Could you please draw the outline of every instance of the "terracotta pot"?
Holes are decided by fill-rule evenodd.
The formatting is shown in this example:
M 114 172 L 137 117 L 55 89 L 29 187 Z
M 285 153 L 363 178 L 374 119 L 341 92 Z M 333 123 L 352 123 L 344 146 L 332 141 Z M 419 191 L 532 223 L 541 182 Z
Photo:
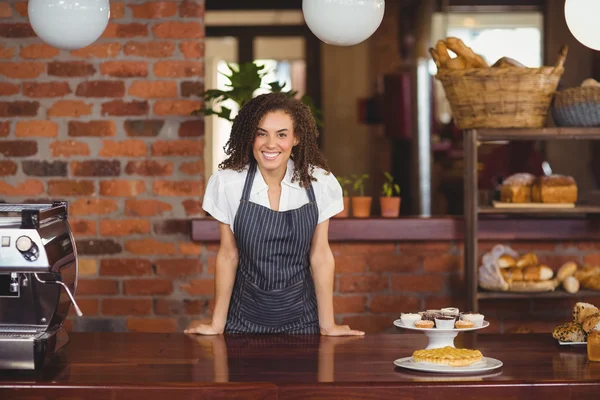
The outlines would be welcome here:
M 344 206 L 344 210 L 343 210 L 339 213 L 333 216 L 333 218 L 348 218 L 349 214 L 350 206 L 350 199 L 349 197 L 345 197 L 343 198 Z
M 380 197 L 381 216 L 385 218 L 397 218 L 399 215 L 401 201 L 401 197 L 394 196 L 390 197 Z
M 371 210 L 372 197 L 364 196 L 358 196 L 356 197 L 352 197 L 352 216 L 358 218 L 367 218 L 370 216 Z

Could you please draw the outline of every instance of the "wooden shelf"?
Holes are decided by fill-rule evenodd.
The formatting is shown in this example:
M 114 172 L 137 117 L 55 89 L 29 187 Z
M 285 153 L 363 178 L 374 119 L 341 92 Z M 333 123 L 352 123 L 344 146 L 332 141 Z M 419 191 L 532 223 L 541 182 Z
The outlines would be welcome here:
M 549 292 L 483 292 L 481 291 L 477 293 L 477 298 L 481 300 L 490 299 L 536 299 L 540 298 L 544 299 L 557 298 L 570 298 L 593 297 L 600 297 L 600 291 L 581 290 L 576 293 L 572 294 L 562 290 L 556 290 Z
M 523 208 L 515 207 L 514 208 L 508 207 L 499 207 L 487 206 L 479 207 L 478 212 L 481 214 L 542 214 L 546 215 L 583 214 L 600 214 L 600 206 L 588 205 L 578 205 L 572 208 L 535 208 L 521 207 Z
M 573 139 L 591 140 L 600 139 L 600 128 L 572 127 L 561 127 L 559 128 L 525 129 L 477 129 L 473 130 L 478 141 L 482 142 L 504 140 L 550 140 Z

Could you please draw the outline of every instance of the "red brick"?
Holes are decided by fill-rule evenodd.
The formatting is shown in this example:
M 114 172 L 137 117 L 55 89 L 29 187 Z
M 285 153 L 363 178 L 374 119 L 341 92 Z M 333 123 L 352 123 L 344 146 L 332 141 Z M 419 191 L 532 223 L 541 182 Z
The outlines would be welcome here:
M 80 83 L 77 87 L 76 92 L 76 96 L 101 98 L 110 97 L 123 97 L 125 94 L 125 82 L 121 81 L 87 81 Z
M 343 254 L 380 254 L 387 253 L 392 254 L 396 252 L 396 243 L 385 243 L 379 242 L 377 243 L 356 243 L 346 244 L 343 248 Z
M 104 116 L 138 116 L 147 115 L 149 110 L 148 102 L 144 101 L 135 101 L 127 102 L 120 100 L 114 100 L 114 101 L 103 103 L 101 107 L 101 114 Z
M 172 255 L 176 253 L 175 244 L 167 242 L 163 242 L 150 238 L 145 239 L 141 239 L 129 240 L 125 245 L 126 250 L 131 253 L 135 254 L 146 255 Z
M 12 16 L 12 12 L 10 4 L 6 3 L 0 3 L 0 18 L 9 18 Z
M 143 161 L 132 161 L 128 162 L 124 172 L 129 175 L 154 176 L 168 176 L 172 174 L 173 170 L 173 163 L 169 162 L 153 160 L 147 160 Z
M 100 67 L 101 74 L 110 76 L 115 77 L 125 78 L 136 77 L 146 77 L 148 74 L 148 66 L 147 62 L 139 61 L 109 61 L 101 64 Z
M 36 36 L 36 35 L 29 23 L 0 23 L 0 37 L 7 38 L 32 38 Z
M 98 177 L 113 176 L 119 176 L 121 167 L 119 160 L 86 160 L 82 161 L 73 161 L 71 165 L 72 176 Z
M 204 17 L 204 5 L 197 2 L 190 1 L 184 0 L 180 5 L 179 10 L 179 14 L 181 17 L 196 18 L 200 18 Z
M 137 42 L 133 41 L 127 43 L 124 48 L 124 53 L 127 55 L 149 58 L 166 58 L 172 56 L 175 48 L 175 44 L 171 42 Z
M 148 217 L 153 216 L 157 216 L 163 214 L 172 210 L 172 206 L 170 204 L 157 200 L 126 199 L 125 204 L 125 215 L 130 216 Z
M 158 235 L 167 235 L 180 234 L 189 237 L 191 225 L 189 219 L 161 219 L 153 222 L 153 232 Z
M 423 253 L 427 253 L 429 254 L 433 252 L 438 253 L 445 253 L 451 250 L 453 243 L 448 241 L 419 241 L 415 242 L 402 242 L 399 244 L 400 252 L 410 254 L 415 254 L 419 255 Z
M 172 293 L 173 288 L 172 281 L 168 279 L 155 279 L 150 278 L 146 279 L 135 279 L 125 280 L 123 283 L 123 293 L 126 295 L 167 295 Z
M 76 300 L 78 305 L 84 316 L 95 316 L 99 314 L 99 303 L 98 299 L 88 298 L 78 298 Z M 69 316 L 75 316 L 76 314 L 75 308 L 72 305 L 69 310 Z
M 202 196 L 204 189 L 204 185 L 202 181 L 163 181 L 159 180 L 153 182 L 153 194 L 161 196 Z
M 145 234 L 149 233 L 151 228 L 150 221 L 146 220 L 103 220 L 100 221 L 100 232 L 102 236 L 125 236 L 139 234 Z
M 107 276 L 143 276 L 152 275 L 152 266 L 150 260 L 141 259 L 119 258 L 108 258 L 100 261 L 100 275 Z
M 48 75 L 52 76 L 67 77 L 86 77 L 94 75 L 96 71 L 95 67 L 91 64 L 86 63 L 82 61 L 69 61 L 67 62 L 54 62 L 48 63 Z
M 380 333 L 393 328 L 394 317 L 381 315 L 359 315 L 355 316 L 347 316 L 342 319 L 342 324 L 349 325 L 351 329 L 360 330 L 366 333 Z M 361 340 L 361 337 L 356 337 L 348 340 Z
M 146 156 L 148 152 L 146 143 L 141 140 L 126 140 L 117 142 L 113 141 L 103 140 L 103 146 L 99 152 L 99 156 L 104 157 L 142 157 Z
M 210 296 L 214 295 L 214 279 L 195 279 L 187 283 L 181 284 L 181 289 L 191 295 Z
M 52 105 L 48 111 L 48 117 L 76 117 L 91 115 L 93 104 L 87 104 L 83 101 L 71 100 L 59 100 Z
M 79 142 L 71 140 L 66 141 L 55 141 L 50 144 L 50 148 L 52 152 L 52 157 L 59 157 L 82 156 L 90 156 L 90 151 L 89 147 L 87 143 Z
M 369 255 L 368 259 L 369 271 L 376 272 L 382 272 L 386 271 L 393 272 L 418 272 L 421 268 L 421 259 L 419 256 L 387 254 L 387 255 L 375 255 Z
M 52 180 L 48 182 L 48 195 L 53 196 L 73 196 L 92 195 L 95 191 L 94 182 L 86 180 Z
M 177 14 L 177 4 L 173 2 L 148 2 L 143 4 L 131 5 L 127 5 L 132 11 L 133 18 L 146 19 L 158 19 L 172 17 Z
M 39 77 L 45 70 L 45 66 L 43 63 L 33 62 L 22 62 L 18 63 L 14 62 L 2 62 L 0 65 L 0 75 L 4 75 L 6 78 L 19 79 L 34 79 Z
M 136 316 L 143 316 L 152 314 L 153 303 L 151 298 L 141 299 L 115 298 L 102 299 L 102 315 L 119 316 L 127 316 L 131 315 Z
M 15 127 L 15 137 L 54 137 L 58 136 L 58 127 L 56 123 L 49 121 L 44 121 L 41 120 L 37 121 L 17 121 Z
M 204 174 L 204 162 L 205 161 L 201 160 L 200 161 L 190 162 L 183 162 L 178 170 L 184 174 L 194 176 L 200 176 Z
M 40 105 L 37 101 L 33 102 L 29 101 L 20 101 L 8 102 L 0 101 L 0 117 L 29 117 L 36 116 Z
M 202 273 L 202 265 L 199 259 L 164 259 L 155 261 L 157 269 L 157 275 L 167 277 L 183 277 Z
M 367 266 L 367 262 L 365 256 L 350 256 L 340 255 L 335 257 L 335 271 L 338 273 L 355 273 L 362 272 L 366 271 Z
M 164 125 L 164 120 L 129 120 L 124 122 L 124 127 L 126 132 L 128 136 L 139 137 L 154 137 L 159 135 Z
M 178 300 L 156 299 L 154 303 L 154 312 L 158 315 L 199 315 L 204 313 L 208 305 L 208 300 L 191 300 L 187 299 L 183 300 Z
M 565 242 L 561 244 L 561 248 L 568 249 L 575 248 L 578 250 L 588 251 L 589 250 L 600 250 L 600 242 L 594 241 L 579 241 L 575 242 Z
M 204 151 L 204 145 L 203 140 L 176 140 L 162 141 L 158 140 L 152 144 L 152 156 L 202 156 Z
M 106 215 L 115 212 L 118 208 L 117 202 L 113 200 L 93 198 L 78 198 L 69 203 L 69 214 L 75 216 Z
M 21 164 L 23 173 L 30 176 L 50 177 L 51 176 L 60 176 L 62 177 L 67 176 L 67 163 L 63 161 L 55 161 L 25 160 L 21 162 Z
M 110 4 L 110 19 L 119 19 L 124 18 L 125 14 L 125 4 L 122 2 L 117 2 L 111 1 Z
M 60 54 L 60 50 L 47 44 L 43 43 L 34 43 L 26 46 L 22 48 L 20 53 L 20 57 L 26 59 L 48 59 L 56 57 Z
M 365 312 L 366 307 L 366 303 L 367 299 L 366 296 L 333 296 L 333 303 L 334 311 L 336 314 L 359 313 Z
M 205 125 L 203 119 L 198 119 L 192 120 L 182 122 L 178 132 L 180 137 L 197 137 L 204 136 L 204 131 Z
M 72 92 L 67 82 L 42 82 L 38 83 L 34 82 L 26 82 L 22 84 L 22 89 L 23 95 L 27 97 L 38 98 L 45 98 L 62 97 L 67 95 Z
M 72 230 L 73 234 L 78 235 L 87 236 L 96 235 L 97 231 L 97 225 L 95 220 L 70 219 L 70 226 Z
M 10 122 L 8 121 L 3 121 L 5 122 L 0 122 L 0 137 L 5 137 L 9 135 L 10 134 L 11 126 Z
M 555 251 L 558 243 L 554 242 L 536 241 L 521 241 L 516 242 L 511 242 L 507 244 L 514 250 L 519 253 L 526 252 L 551 251 Z
M 4 157 L 24 157 L 29 156 L 36 155 L 38 149 L 37 142 L 33 141 L 17 140 L 12 140 L 10 141 L 6 140 L 4 141 L 0 141 L 0 154 L 4 155 Z
M 197 22 L 182 22 L 170 21 L 168 22 L 159 23 L 154 25 L 153 30 L 154 35 L 158 38 L 181 39 L 198 39 L 204 37 L 204 29 L 202 24 Z
M 444 278 L 442 275 L 434 274 L 427 274 L 425 275 L 396 275 L 392 277 L 392 290 L 395 292 L 438 292 L 442 290 L 444 283 Z
M 19 93 L 20 89 L 19 85 L 10 83 L 2 82 L 0 82 L 0 96 L 10 96 Z
M 426 256 L 423 261 L 423 269 L 427 272 L 457 272 L 463 270 L 462 258 L 456 255 L 446 254 L 442 254 L 435 256 Z
M 178 100 L 164 100 L 160 101 L 157 101 L 154 106 L 153 111 L 155 115 L 166 116 L 190 116 L 193 111 L 200 109 L 202 105 L 202 101 Z
M 117 254 L 122 252 L 122 246 L 118 243 L 111 239 L 100 239 L 94 238 L 92 239 L 87 239 L 77 240 L 76 243 L 79 253 L 79 254 L 84 255 L 95 256 L 112 255 Z
M 185 210 L 186 216 L 203 216 L 206 214 L 205 213 L 202 208 L 202 202 L 198 200 L 195 200 L 190 199 L 183 201 L 182 204 Z M 336 268 L 337 270 L 337 265 Z
M 116 180 L 109 181 L 100 181 L 100 194 L 104 196 L 125 197 L 134 197 L 141 194 L 145 191 L 145 183 L 142 181 Z
M 118 38 L 148 37 L 148 26 L 145 24 L 137 23 L 121 24 L 113 23 L 109 23 L 107 27 L 101 37 L 103 39 Z
M 0 45 L 0 59 L 9 59 L 13 58 L 16 52 L 16 50 L 15 52 L 16 47 L 6 47 L 5 45 L 1 44 Z
M 195 81 L 185 81 L 180 83 L 180 89 L 182 97 L 202 97 L 202 93 L 204 92 L 204 83 Z
M 28 5 L 27 1 L 21 1 L 14 4 L 15 9 L 19 15 L 24 17 L 28 17 Z
M 195 76 L 199 77 L 203 76 L 204 70 L 202 62 L 192 61 L 159 61 L 154 64 L 154 73 L 156 77 L 178 78 L 183 77 L 191 77 Z
M 418 312 L 421 308 L 421 301 L 418 297 L 410 296 L 399 296 L 379 295 L 375 295 L 371 300 L 369 308 L 370 311 L 376 313 L 393 313 L 398 315 L 399 318 L 401 312 Z
M 191 242 L 183 242 L 178 245 L 179 249 L 179 253 L 185 255 L 196 255 L 194 256 L 200 255 L 202 251 L 202 247 L 200 244 Z
M 79 279 L 78 282 L 76 293 L 77 296 L 82 295 L 113 295 L 118 293 L 118 285 L 116 280 L 110 279 Z
M 218 243 L 207 243 L 205 244 L 208 252 L 216 254 L 218 251 L 220 247 L 220 244 Z
M 116 136 L 116 127 L 114 121 L 91 121 L 85 122 L 73 121 L 69 121 L 68 126 L 68 132 L 69 136 L 78 137 L 97 137 Z
M 216 266 L 216 257 L 214 256 L 210 256 L 209 258 L 208 256 L 206 272 L 210 275 L 214 275 L 215 274 Z
M 596 265 L 600 266 L 600 253 L 594 253 L 585 256 L 583 261 L 587 264 Z M 557 266 L 558 268 L 560 267 L 558 266 Z M 554 269 L 557 270 L 557 268 Z
M 120 53 L 121 47 L 121 43 L 94 43 L 84 48 L 76 50 L 71 51 L 71 55 L 75 57 L 90 58 L 115 58 Z
M 11 196 L 36 196 L 44 193 L 44 185 L 41 181 L 33 179 L 26 179 L 23 183 L 12 185 L 3 180 L 0 180 L 0 195 Z
M 15 175 L 17 171 L 17 165 L 15 162 L 7 160 L 0 160 L 0 176 L 6 176 Z
M 205 49 L 204 44 L 199 42 L 193 41 L 184 42 L 180 43 L 179 47 L 181 52 L 185 58 L 192 58 L 194 59 L 203 58 L 205 54 Z
M 389 280 L 387 276 L 367 275 L 360 274 L 362 275 L 343 275 L 339 277 L 339 284 L 340 292 L 363 292 L 367 293 L 372 292 L 381 292 L 389 288 Z
M 175 332 L 179 331 L 177 320 L 173 318 L 129 318 L 127 321 L 127 327 L 128 331 L 133 332 L 167 333 Z
M 131 96 L 143 98 L 168 98 L 177 97 L 177 83 L 173 81 L 135 81 L 130 85 L 128 93 Z

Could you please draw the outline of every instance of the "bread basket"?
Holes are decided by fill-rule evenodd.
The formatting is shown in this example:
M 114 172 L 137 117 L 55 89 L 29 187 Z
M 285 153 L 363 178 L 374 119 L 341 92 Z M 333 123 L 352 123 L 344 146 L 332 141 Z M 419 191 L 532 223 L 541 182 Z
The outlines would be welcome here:
M 454 120 L 459 129 L 484 128 L 539 128 L 545 126 L 548 113 L 552 99 L 564 70 L 564 64 L 568 50 L 567 46 L 563 46 L 560 52 L 555 66 L 546 66 L 538 68 L 526 68 L 522 67 L 504 68 L 489 67 L 485 68 L 451 69 L 442 68 L 438 70 L 436 77 L 442 84 L 451 107 Z
M 551 109 L 553 118 L 557 126 L 600 126 L 600 86 L 587 86 L 585 87 L 576 87 L 557 92 L 553 101 Z

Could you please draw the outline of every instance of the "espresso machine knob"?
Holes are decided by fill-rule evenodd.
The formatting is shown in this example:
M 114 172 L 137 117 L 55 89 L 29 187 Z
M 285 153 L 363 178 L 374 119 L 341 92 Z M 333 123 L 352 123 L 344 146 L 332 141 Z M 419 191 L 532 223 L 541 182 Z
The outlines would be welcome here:
M 39 252 L 37 247 L 35 243 L 27 236 L 20 236 L 16 242 L 16 246 L 17 250 L 21 252 L 25 259 L 29 261 L 35 261 L 39 256 Z

